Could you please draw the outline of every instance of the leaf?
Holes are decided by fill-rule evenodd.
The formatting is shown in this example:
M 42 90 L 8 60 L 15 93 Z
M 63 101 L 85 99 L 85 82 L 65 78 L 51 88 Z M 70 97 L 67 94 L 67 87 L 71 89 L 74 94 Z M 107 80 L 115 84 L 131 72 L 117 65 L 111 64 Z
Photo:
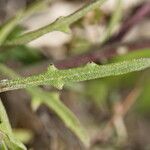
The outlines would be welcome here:
M 150 94 L 150 83 L 149 76 L 145 76 L 146 80 L 146 82 L 144 83 L 142 83 L 142 88 L 143 88 L 136 104 L 135 107 L 137 111 L 138 112 L 142 115 L 148 115 L 150 111 L 150 100 L 149 102 Z
M 101 38 L 101 44 L 102 44 L 109 39 L 109 38 L 113 33 L 115 28 L 119 23 L 121 19 L 123 14 L 122 15 L 123 9 L 122 8 L 123 4 L 122 6 L 122 0 L 116 0 L 116 7 L 113 13 L 110 21 L 108 25 L 107 29 L 104 34 Z
M 77 118 L 76 117 L 64 104 L 60 101 L 59 96 L 57 93 L 51 93 L 44 91 L 37 87 L 36 88 L 32 88 L 26 89 L 28 93 L 30 93 L 33 97 L 33 103 L 37 105 L 37 104 L 40 105 L 40 103 L 44 103 L 48 105 L 62 120 L 69 129 L 82 141 L 84 145 L 88 147 L 89 145 L 89 138 L 84 129 Z M 20 77 L 14 72 L 14 71 L 1 64 L 0 66 L 0 70 L 3 74 L 12 78 Z M 55 75 L 55 71 L 58 71 L 58 69 L 53 66 L 52 66 L 48 69 L 50 73 L 51 72 L 54 72 Z
M 134 59 L 138 59 L 143 57 L 146 58 L 150 58 L 150 48 L 145 48 L 147 49 L 138 49 L 135 51 L 133 51 L 129 53 L 122 55 L 114 56 L 116 57 L 112 58 L 112 61 L 114 62 L 118 61 L 116 62 L 121 61 Z
M 6 41 L 4 45 L 6 46 L 15 45 L 20 45 L 25 44 L 34 40 L 49 32 L 56 31 L 60 31 L 67 32 L 67 34 L 69 30 L 69 26 L 73 23 L 81 18 L 87 13 L 90 11 L 95 10 L 93 9 L 97 8 L 107 0 L 93 0 L 75 12 L 70 15 L 69 15 L 65 17 L 61 17 L 54 22 L 41 28 L 34 31 L 29 32 L 22 35 L 21 35 L 15 39 L 14 39 L 10 41 Z
M 17 26 L 18 22 L 20 19 L 23 13 L 23 11 L 20 11 L 16 16 L 15 18 L 14 16 L 14 18 L 10 20 L 2 26 L 1 25 L 0 34 L 0 45 L 6 40 L 8 36 L 15 27 Z
M 85 88 L 86 86 L 85 93 L 86 95 L 90 96 L 97 107 L 100 107 L 104 105 L 105 104 L 109 91 L 108 93 L 109 89 L 109 88 L 106 82 L 102 80 L 91 80 L 89 83 L 88 81 L 86 85 Z
M 25 18 L 33 14 L 34 13 L 47 5 L 47 0 L 38 0 L 35 2 L 27 8 L 23 10 L 19 10 L 15 17 L 12 18 L 5 23 L 6 24 L 1 25 L 0 30 L 0 45 L 2 45 L 5 40 L 6 40 L 9 35 L 13 30 L 19 23 L 21 21 Z
M 61 102 L 59 98 L 59 94 L 57 93 L 52 93 L 46 92 L 42 90 L 39 88 L 35 88 L 31 89 L 28 89 L 28 90 L 32 95 L 34 98 L 35 96 L 34 100 L 39 103 L 44 103 L 48 105 L 62 120 L 69 129 L 74 132 L 76 136 L 82 141 L 84 145 L 88 147 L 90 143 L 89 142 L 89 138 L 86 132 L 82 126 L 79 121 L 73 113 Z
M 2 103 L 0 99 L 0 129 L 2 132 L 3 128 L 8 134 L 12 134 L 12 132 L 8 119 L 6 112 Z
M 0 149 L 3 150 L 8 150 L 8 149 L 5 143 L 4 142 L 3 140 L 0 144 Z
M 18 140 L 15 138 L 12 132 L 12 131 L 7 115 L 4 107 L 1 101 L 0 99 L 0 130 L 3 134 L 2 138 L 2 142 L 3 140 L 4 142 L 3 146 L 5 150 L 7 145 L 8 149 L 15 150 L 26 150 L 25 146 Z
M 57 69 L 53 66 L 49 68 L 47 72 L 42 74 L 25 78 L 20 79 L 8 80 L 2 80 L 0 84 L 0 92 L 12 90 L 17 89 L 26 88 L 40 85 L 47 84 L 45 85 L 49 84 L 54 86 L 58 88 L 62 87 L 64 84 L 68 83 L 84 81 L 94 79 L 106 77 L 111 76 L 115 76 L 125 74 L 136 71 L 139 71 L 147 68 L 150 67 L 150 58 L 143 58 L 141 59 L 137 59 L 131 60 L 115 63 L 104 65 L 97 65 L 93 63 L 89 64 L 88 64 L 84 67 L 72 69 L 64 70 L 59 70 Z
M 21 142 L 25 143 L 29 143 L 34 137 L 34 136 L 33 132 L 27 129 L 15 129 L 14 128 L 13 133 L 17 139 L 18 138 Z
M 5 63 L 9 60 L 19 61 L 22 62 L 22 63 L 27 65 L 32 63 L 33 64 L 39 61 L 43 58 L 38 50 L 38 49 L 31 47 L 23 45 L 19 46 L 18 46 L 14 48 L 9 48 L 9 50 L 4 51 L 1 53 L 0 54 L 0 63 Z

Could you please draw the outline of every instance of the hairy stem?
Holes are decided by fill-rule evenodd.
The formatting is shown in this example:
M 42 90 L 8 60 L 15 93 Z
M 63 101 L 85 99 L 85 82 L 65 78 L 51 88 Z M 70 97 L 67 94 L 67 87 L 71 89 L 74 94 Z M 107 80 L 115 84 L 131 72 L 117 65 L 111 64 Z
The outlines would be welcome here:
M 60 89 L 67 83 L 71 83 L 83 81 L 100 78 L 120 75 L 128 73 L 135 71 L 139 71 L 147 68 L 150 67 L 150 58 L 146 58 L 142 59 L 138 59 L 120 62 L 118 63 L 109 64 L 105 65 L 97 65 L 93 63 L 89 64 L 84 67 L 72 69 L 64 70 L 59 70 L 57 69 L 53 66 L 49 67 L 48 71 L 45 73 L 38 75 L 20 79 L 20 78 L 12 80 L 2 80 L 0 83 L 0 92 L 2 92 L 16 89 L 27 88 L 31 87 L 45 84 L 49 84 L 55 87 Z
M 73 23 L 81 18 L 88 13 L 88 12 L 93 10 L 98 7 L 106 1 L 107 0 L 93 0 L 72 14 L 65 17 L 61 17 L 54 22 L 37 30 L 29 32 L 20 36 L 17 38 L 13 40 L 9 41 L 6 42 L 5 45 L 18 45 L 25 44 L 38 38 L 43 35 L 49 33 L 47 32 L 58 31 L 68 32 L 69 30 L 69 26 Z

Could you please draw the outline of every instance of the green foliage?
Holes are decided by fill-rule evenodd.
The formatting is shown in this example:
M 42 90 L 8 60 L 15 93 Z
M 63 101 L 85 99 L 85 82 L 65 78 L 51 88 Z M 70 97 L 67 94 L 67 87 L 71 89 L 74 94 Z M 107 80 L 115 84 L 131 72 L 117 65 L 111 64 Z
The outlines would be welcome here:
M 13 18 L 7 21 L 5 24 L 1 25 L 0 30 L 0 45 L 4 44 L 3 43 L 8 37 L 13 30 L 19 23 L 20 21 L 26 17 L 30 16 L 31 15 L 37 11 L 39 11 L 39 10 L 47 5 L 47 0 L 42 0 L 44 1 L 37 0 L 37 1 L 27 8 L 23 10 L 18 11 L 17 15 Z
M 27 129 L 13 129 L 13 132 L 14 136 L 22 142 L 24 143 L 28 143 L 34 138 L 34 134 L 32 133 L 33 132 Z
M 0 99 L 0 136 L 2 136 L 0 140 L 0 147 L 2 143 L 2 149 L 7 150 L 9 149 L 14 150 L 26 150 L 25 146 L 17 139 L 14 136 L 12 132 L 12 131 L 7 115 L 4 107 L 1 101 Z
M 29 47 L 24 45 L 20 45 L 22 46 L 18 46 L 9 50 L 8 52 L 8 50 L 4 51 L 0 54 L 0 62 L 3 63 L 7 62 L 7 60 L 14 60 L 22 62 L 24 64 L 29 64 L 33 63 L 32 64 L 41 60 L 42 59 L 42 55 L 41 57 L 39 50 L 38 52 L 38 49 Z
M 67 127 L 73 131 L 76 135 L 84 144 L 84 145 L 88 147 L 90 143 L 89 138 L 84 129 L 81 125 L 79 121 L 73 113 L 61 102 L 59 98 L 59 94 L 57 93 L 52 93 L 46 92 L 42 90 L 39 88 L 35 88 L 31 89 L 28 89 L 28 90 L 33 97 L 34 100 L 40 104 L 40 103 L 44 103 L 52 109 L 63 121 Z
M 135 106 L 135 108 L 138 113 L 138 114 L 142 115 L 149 116 L 150 110 L 150 99 L 149 101 L 150 95 L 150 82 L 149 77 L 150 76 L 146 75 L 144 76 L 145 80 L 145 81 L 146 82 L 142 83 L 142 91 L 139 97 Z M 150 70 L 147 70 L 148 75 Z
M 84 67 L 72 69 L 64 70 L 59 70 L 53 66 L 49 67 L 47 72 L 36 76 L 33 76 L 21 79 L 7 80 L 2 80 L 0 84 L 0 90 L 1 92 L 6 91 L 23 88 L 27 88 L 29 87 L 41 85 L 45 84 L 49 84 L 55 87 L 60 89 L 67 83 L 83 81 L 99 78 L 105 77 L 112 76 L 120 75 L 128 73 L 135 71 L 139 71 L 144 69 L 150 67 L 150 59 L 148 58 L 144 58 L 142 59 L 138 59 L 126 61 L 115 63 L 110 64 L 106 65 L 98 65 L 93 63 L 89 64 Z
M 73 23 L 81 18 L 88 13 L 88 12 L 93 10 L 97 8 L 103 3 L 107 0 L 94 0 L 84 6 L 82 8 L 70 15 L 65 17 L 61 17 L 54 22 L 39 29 L 34 31 L 29 32 L 18 37 L 17 38 L 10 41 L 6 41 L 5 45 L 20 45 L 25 44 L 36 39 L 41 36 L 48 33 L 48 32 L 57 31 L 61 31 L 66 33 L 70 32 L 70 28 L 69 26 Z
M 101 38 L 101 44 L 102 44 L 106 41 L 107 41 L 114 31 L 114 30 L 119 23 L 122 17 L 122 0 L 116 0 L 116 8 L 112 15 L 111 19 L 109 23 L 106 31 L 102 37 Z
M 92 80 L 88 82 L 87 81 L 86 89 L 86 93 L 84 93 L 88 96 L 90 96 L 90 99 L 91 97 L 94 102 L 95 102 L 96 106 L 100 107 L 101 106 L 104 104 L 105 104 L 107 96 L 108 96 L 108 92 L 109 88 L 106 82 L 100 79 L 96 79 L 98 80 Z
M 89 145 L 89 138 L 86 133 L 79 121 L 73 113 L 63 104 L 59 98 L 59 94 L 55 92 L 47 92 L 35 86 L 43 85 L 44 84 L 53 86 L 59 89 L 62 89 L 64 85 L 77 82 L 84 81 L 101 78 L 121 75 L 136 71 L 140 71 L 150 67 L 150 57 L 144 54 L 149 54 L 149 50 L 148 52 L 141 52 L 128 55 L 122 57 L 114 58 L 120 62 L 104 65 L 99 65 L 92 63 L 90 63 L 83 67 L 65 70 L 59 70 L 52 65 L 48 68 L 47 72 L 35 76 L 31 76 L 26 78 L 22 78 L 10 69 L 0 63 L 0 71 L 7 76 L 14 78 L 9 80 L 0 80 L 0 92 L 18 89 L 25 88 L 32 97 L 34 104 L 34 100 L 39 104 L 44 103 L 54 111 L 62 120 L 69 129 L 87 146 Z M 91 1 L 87 4 L 72 14 L 65 17 L 60 17 L 54 22 L 37 30 L 29 32 L 22 34 L 22 30 L 20 30 L 15 34 L 12 35 L 21 20 L 30 15 L 45 5 L 47 1 L 40 1 L 40 0 L 28 8 L 23 10 L 20 10 L 15 17 L 10 20 L 0 27 L 0 45 L 3 47 L 11 46 L 15 47 L 15 50 L 8 54 L 13 58 L 19 58 L 23 62 L 22 56 L 26 55 L 26 57 L 31 56 L 33 61 L 34 56 L 38 59 L 38 55 L 32 55 L 30 49 L 25 44 L 34 40 L 49 32 L 55 31 L 59 31 L 67 33 L 71 32 L 70 31 L 70 25 L 72 24 L 84 16 L 88 12 L 93 10 L 97 8 L 107 0 L 95 0 Z M 12 132 L 12 131 L 4 108 L 0 100 L 0 135 L 1 149 L 6 150 L 10 149 L 15 150 L 24 150 L 26 149 L 22 143 L 16 139 Z M 106 33 L 102 39 L 102 43 L 106 41 L 112 33 L 115 26 L 120 21 L 121 15 L 121 0 L 117 0 L 117 8 L 112 17 L 107 29 Z M 90 90 L 89 95 L 95 98 L 96 103 L 99 104 L 99 99 L 106 99 L 108 87 L 104 84 L 94 84 L 96 83 L 90 85 Z M 7 51 L 0 56 L 0 60 L 4 61 L 9 58 Z M 99 91 L 99 88 L 104 95 L 98 95 L 98 98 L 93 96 L 93 93 L 98 92 L 101 94 Z M 19 49 L 19 51 L 26 51 L 26 53 L 22 52 L 17 52 L 16 49 Z M 141 58 L 143 56 L 149 58 Z M 140 58 L 142 59 L 132 59 L 134 58 Z M 36 88 L 29 88 L 34 86 Z M 25 59 L 25 62 L 29 61 Z
M 90 142 L 89 138 L 84 129 L 77 118 L 76 117 L 60 100 L 59 98 L 59 94 L 57 93 L 51 93 L 44 91 L 37 87 L 35 88 L 30 88 L 26 89 L 29 94 L 32 95 L 34 101 L 33 102 L 33 103 L 37 103 L 39 104 L 43 103 L 50 107 L 62 120 L 65 124 L 71 131 L 75 133 L 75 134 L 84 144 L 84 145 L 88 147 Z M 16 78 L 19 77 L 15 72 L 5 66 L 1 64 L 0 67 L 0 71 L 3 74 L 12 78 Z
M 119 61 L 130 60 L 140 58 L 150 58 L 150 49 L 148 48 L 146 49 L 139 49 L 138 51 L 138 49 L 135 51 L 128 53 L 124 55 L 117 56 L 111 60 L 113 60 L 113 62 Z

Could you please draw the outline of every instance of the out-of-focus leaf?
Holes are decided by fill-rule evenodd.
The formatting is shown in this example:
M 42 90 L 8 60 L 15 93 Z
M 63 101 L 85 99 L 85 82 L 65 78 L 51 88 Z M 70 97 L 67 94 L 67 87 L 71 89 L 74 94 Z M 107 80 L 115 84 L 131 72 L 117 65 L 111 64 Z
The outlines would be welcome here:
M 140 114 L 147 115 L 148 114 L 149 116 L 150 108 L 150 80 L 147 81 L 146 79 L 147 82 L 143 84 L 143 89 L 139 98 L 138 99 L 136 104 L 135 107 L 138 112 L 140 112 Z
M 5 150 L 5 147 L 8 147 L 8 149 L 13 150 L 26 150 L 25 146 L 17 139 L 14 136 L 12 132 L 12 131 L 7 115 L 4 107 L 0 99 L 0 130 L 3 134 L 2 141 L 6 144 L 3 144 Z
M 91 43 L 87 40 L 83 38 L 79 37 L 74 37 L 76 38 L 73 38 L 71 45 L 71 53 L 74 54 L 80 54 L 84 53 L 88 50 L 91 45 Z
M 34 40 L 49 32 L 55 31 L 59 31 L 68 32 L 70 31 L 69 26 L 73 23 L 80 19 L 81 18 L 87 13 L 97 8 L 107 0 L 94 0 L 92 1 L 91 1 L 75 12 L 70 15 L 69 15 L 65 17 L 61 17 L 59 18 L 54 22 L 41 28 L 34 31 L 29 32 L 22 35 L 18 37 L 17 38 L 10 41 L 6 41 L 5 44 L 6 45 L 20 45 L 25 44 Z
M 33 138 L 33 133 L 31 131 L 23 129 L 16 129 L 12 131 L 14 132 L 13 133 L 17 139 L 18 139 L 24 143 L 29 143 Z
M 120 61 L 128 60 L 142 58 L 150 58 L 150 49 L 148 48 L 146 49 L 138 49 L 140 50 L 137 49 L 136 51 L 130 52 L 126 54 L 117 56 L 112 59 L 113 62 Z
M 101 38 L 101 44 L 103 44 L 107 39 L 108 41 L 108 39 L 112 34 L 113 33 L 115 28 L 119 23 L 122 17 L 122 9 L 123 3 L 122 5 L 122 0 L 116 0 L 116 7 L 114 12 L 113 13 L 110 21 L 106 31 L 102 37 Z
M 91 80 L 93 81 L 89 81 L 86 85 L 86 91 L 85 89 L 86 95 L 87 95 L 91 97 L 95 102 L 97 106 L 100 106 L 105 103 L 105 101 L 108 95 L 108 87 L 107 82 L 100 80 Z
M 37 50 L 39 49 L 29 47 L 27 46 L 21 45 L 23 46 L 18 46 L 9 50 L 8 52 L 8 50 L 4 51 L 0 54 L 0 62 L 3 63 L 7 62 L 7 60 L 14 60 L 22 62 L 24 64 L 28 64 L 32 63 L 32 64 L 42 59 L 42 57 L 39 51 Z
M 39 10 L 47 5 L 47 1 L 49 0 L 37 0 L 37 1 L 27 8 L 23 10 L 18 11 L 18 12 L 15 17 L 14 17 L 6 22 L 5 24 L 1 25 L 0 30 L 0 45 L 2 45 L 5 40 L 6 40 L 8 36 L 14 29 L 23 18 L 24 20 L 24 18 L 29 16 L 34 13 L 38 10 Z
M 73 113 L 60 101 L 58 93 L 51 93 L 41 90 L 38 88 L 34 88 L 32 89 L 28 89 L 28 90 L 32 95 L 34 98 L 34 100 L 37 104 L 37 100 L 40 103 L 44 103 L 52 109 L 62 120 L 69 129 L 74 132 L 77 137 L 84 143 L 84 145 L 88 147 L 90 143 L 89 138 L 86 132 L 82 126 L 79 121 Z

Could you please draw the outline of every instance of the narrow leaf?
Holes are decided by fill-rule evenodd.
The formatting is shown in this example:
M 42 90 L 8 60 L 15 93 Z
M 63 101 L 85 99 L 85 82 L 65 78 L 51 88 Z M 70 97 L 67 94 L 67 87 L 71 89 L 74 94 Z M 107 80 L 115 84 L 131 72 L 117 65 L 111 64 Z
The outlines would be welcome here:
M 48 105 L 62 120 L 69 129 L 82 141 L 84 145 L 88 147 L 89 145 L 89 138 L 84 129 L 80 123 L 78 119 L 64 104 L 60 101 L 59 96 L 57 93 L 51 93 L 44 91 L 37 87 L 35 88 L 30 88 L 26 89 L 28 93 L 30 93 L 33 97 L 34 103 L 38 103 L 38 106 L 40 103 L 44 103 Z M 14 71 L 1 64 L 0 66 L 0 70 L 3 74 L 12 78 L 20 77 L 14 72 Z M 51 66 L 48 70 L 49 72 L 53 72 L 55 75 L 55 71 L 58 71 L 58 69 L 53 66 Z
M 0 92 L 12 90 L 17 89 L 26 88 L 40 85 L 47 84 L 45 85 L 49 84 L 52 85 L 56 87 L 62 87 L 64 84 L 69 83 L 83 81 L 100 78 L 104 77 L 120 75 L 128 73 L 135 71 L 139 71 L 147 68 L 150 67 L 150 58 L 145 58 L 141 59 L 137 59 L 120 62 L 104 65 L 98 65 L 93 63 L 89 64 L 88 64 L 84 67 L 72 69 L 64 70 L 59 70 L 54 68 L 54 66 L 50 67 L 47 72 L 42 74 L 25 78 L 20 79 L 20 78 L 12 80 L 2 80 L 0 83 Z
M 100 42 L 101 40 L 101 44 L 102 44 L 109 39 L 110 36 L 112 35 L 115 28 L 119 23 L 121 19 L 123 14 L 122 15 L 123 10 L 122 7 L 123 5 L 122 0 L 116 0 L 116 7 L 112 15 L 111 19 L 105 32 L 103 36 L 102 35 Z
M 90 11 L 95 10 L 93 9 L 97 8 L 107 0 L 93 0 L 72 14 L 65 17 L 62 17 L 58 19 L 54 22 L 41 28 L 37 30 L 26 33 L 13 40 L 9 41 L 6 42 L 5 45 L 18 45 L 25 44 L 32 41 L 49 32 L 56 31 L 63 31 L 68 32 L 69 26 L 70 25 L 81 18 L 85 15 Z
M 34 88 L 32 89 L 28 89 L 28 90 L 32 95 L 37 102 L 38 99 L 39 103 L 44 103 L 52 109 L 62 120 L 68 128 L 74 132 L 77 137 L 82 141 L 84 145 L 88 147 L 89 145 L 89 140 L 90 142 L 88 135 L 87 136 L 86 132 L 82 126 L 79 121 L 73 113 L 61 102 L 59 98 L 59 94 L 57 93 L 52 93 L 46 92 L 42 90 L 39 88 Z
M 0 99 L 0 130 L 3 134 L 3 137 L 2 137 L 4 144 L 3 142 L 3 147 L 5 150 L 7 145 L 8 149 L 19 150 L 26 150 L 25 146 L 18 140 L 15 138 L 12 132 L 12 131 L 7 115 L 4 107 L 1 101 Z
M 36 1 L 31 5 L 25 9 L 23 10 L 19 10 L 16 15 L 16 16 L 12 18 L 2 25 L 0 27 L 0 45 L 2 45 L 5 40 L 6 40 L 8 36 L 11 32 L 20 22 L 21 21 L 27 17 L 31 15 L 42 8 L 46 7 L 48 0 L 41 0 L 43 1 L 38 0 Z

